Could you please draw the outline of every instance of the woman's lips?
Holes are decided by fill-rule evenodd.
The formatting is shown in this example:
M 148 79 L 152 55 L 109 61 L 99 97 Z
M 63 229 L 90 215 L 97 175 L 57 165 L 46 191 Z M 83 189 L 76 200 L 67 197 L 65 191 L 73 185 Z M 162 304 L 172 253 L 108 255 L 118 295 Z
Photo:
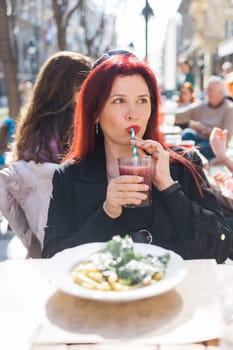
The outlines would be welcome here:
M 131 133 L 131 129 L 133 128 L 135 132 L 135 134 L 139 133 L 140 129 L 141 128 L 137 125 L 132 125 L 130 126 L 126 129 L 128 133 Z

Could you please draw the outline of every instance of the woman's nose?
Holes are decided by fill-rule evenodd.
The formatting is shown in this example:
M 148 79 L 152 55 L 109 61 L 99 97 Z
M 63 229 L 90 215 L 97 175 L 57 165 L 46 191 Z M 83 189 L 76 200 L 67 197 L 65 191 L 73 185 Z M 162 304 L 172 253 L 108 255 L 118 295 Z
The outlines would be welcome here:
M 131 114 L 127 114 L 127 120 L 133 120 L 134 118 L 135 117 Z
M 126 117 L 127 120 L 134 120 L 138 118 L 136 111 L 131 110 L 127 112 Z

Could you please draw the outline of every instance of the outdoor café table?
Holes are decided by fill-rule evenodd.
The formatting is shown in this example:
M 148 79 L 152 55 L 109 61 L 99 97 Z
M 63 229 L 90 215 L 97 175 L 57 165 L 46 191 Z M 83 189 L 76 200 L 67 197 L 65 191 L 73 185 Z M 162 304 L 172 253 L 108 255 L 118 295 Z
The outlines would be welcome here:
M 195 350 L 212 349 L 212 345 L 217 345 L 217 340 L 221 337 L 223 326 L 220 304 L 218 294 L 219 287 L 218 274 L 218 269 L 224 270 L 224 266 L 217 265 L 214 260 L 192 260 L 186 261 L 188 271 L 184 280 L 174 289 L 164 294 L 142 300 L 116 303 L 95 301 L 83 299 L 60 292 L 48 279 L 46 269 L 49 260 L 43 259 L 13 259 L 0 262 L 0 349 L 62 350 L 89 349 L 95 350 L 106 349 L 121 349 L 160 350 Z M 233 269 L 233 265 L 227 267 Z

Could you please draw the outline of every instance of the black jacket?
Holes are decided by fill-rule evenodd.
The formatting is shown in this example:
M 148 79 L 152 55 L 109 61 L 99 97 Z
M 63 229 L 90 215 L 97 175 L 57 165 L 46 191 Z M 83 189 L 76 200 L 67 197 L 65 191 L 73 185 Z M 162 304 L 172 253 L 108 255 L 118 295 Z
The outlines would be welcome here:
M 222 262 L 228 257 L 232 239 L 232 232 L 227 224 L 215 197 L 211 189 L 203 186 L 204 197 L 201 197 L 195 184 L 193 177 L 188 169 L 180 163 L 176 162 L 171 164 L 171 175 L 178 183 L 160 193 L 154 186 L 152 192 L 152 206 L 141 208 L 124 208 L 121 216 L 116 219 L 110 218 L 104 211 L 102 207 L 106 194 L 107 181 L 104 149 L 101 145 L 96 151 L 85 160 L 79 163 L 65 163 L 55 172 L 53 180 L 53 189 L 45 232 L 44 248 L 42 253 L 42 257 L 50 257 L 61 250 L 89 242 L 103 242 L 111 239 L 114 234 L 125 235 L 145 228 L 152 233 L 153 239 L 152 243 L 175 251 L 185 259 L 206 258 L 216 258 L 217 262 Z M 191 153 L 197 163 L 199 162 L 201 175 L 207 181 L 201 169 L 201 162 L 195 151 Z

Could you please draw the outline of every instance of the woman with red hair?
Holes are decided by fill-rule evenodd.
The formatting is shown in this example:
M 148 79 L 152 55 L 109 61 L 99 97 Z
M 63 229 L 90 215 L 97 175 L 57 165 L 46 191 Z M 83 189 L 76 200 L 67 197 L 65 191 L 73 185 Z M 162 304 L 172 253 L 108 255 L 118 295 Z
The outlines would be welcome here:
M 152 70 L 144 63 L 132 54 L 122 51 L 111 51 L 98 60 L 82 86 L 76 108 L 73 139 L 64 163 L 56 172 L 53 179 L 53 188 L 44 240 L 43 257 L 50 257 L 63 249 L 76 246 L 84 243 L 109 240 L 116 234 L 124 235 L 129 233 L 133 239 L 142 241 L 147 239 L 147 233 L 152 239 L 152 243 L 177 252 L 185 258 L 214 258 L 221 263 L 229 256 L 232 234 L 202 171 L 201 162 L 195 151 L 184 152 L 181 148 L 169 149 L 164 145 L 158 120 L 158 92 L 156 79 Z M 125 208 L 127 204 L 140 204 L 146 195 L 142 192 L 149 188 L 142 183 L 142 177 L 127 175 L 119 177 L 118 158 L 132 156 L 132 143 L 136 145 L 139 154 L 150 154 L 153 159 L 153 174 L 152 205 L 147 207 Z M 136 139 L 132 142 L 130 132 L 131 127 L 135 128 Z
M 191 83 L 187 81 L 180 85 L 179 90 L 179 97 L 177 103 L 178 101 L 178 107 L 182 107 L 194 102 L 195 102 L 194 91 L 192 83 Z

